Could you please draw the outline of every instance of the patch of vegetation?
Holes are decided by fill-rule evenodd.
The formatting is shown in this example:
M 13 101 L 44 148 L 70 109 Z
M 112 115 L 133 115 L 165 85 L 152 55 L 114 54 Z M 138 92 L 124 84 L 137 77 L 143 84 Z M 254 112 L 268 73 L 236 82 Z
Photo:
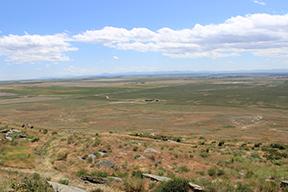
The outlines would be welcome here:
M 209 155 L 210 154 L 206 151 L 202 151 L 201 150 L 200 155 L 202 158 L 207 158 Z
M 190 189 L 188 180 L 183 179 L 179 178 L 176 178 L 170 181 L 166 182 L 165 182 L 159 185 L 155 191 L 156 192 L 188 192 L 189 190 Z
M 176 168 L 176 172 L 181 173 L 186 173 L 190 171 L 190 169 L 186 166 L 184 165 Z
M 165 141 L 169 141 L 182 142 L 183 138 L 178 136 L 179 137 L 173 136 L 161 135 L 157 135 L 146 133 L 137 133 L 133 134 L 129 134 L 132 136 L 142 137 L 149 138 L 157 140 Z
M 209 176 L 213 177 L 216 176 L 221 176 L 225 174 L 224 170 L 213 167 L 211 168 L 209 168 L 207 172 Z
M 143 172 L 139 170 L 136 170 L 132 172 L 132 177 L 143 178 Z
M 58 182 L 61 184 L 65 185 L 69 185 L 69 179 L 67 178 L 61 178 Z
M 47 181 L 47 180 L 39 176 L 41 175 L 35 173 L 30 176 L 26 177 L 23 178 L 20 182 L 12 183 L 11 188 L 12 188 L 14 192 L 54 192 L 53 188 L 50 185 Z
M 130 177 L 126 179 L 124 184 L 125 192 L 144 192 L 145 190 L 144 183 L 142 179 L 137 177 Z
M 238 183 L 236 187 L 235 192 L 252 192 L 253 191 L 251 187 L 252 186 L 247 185 L 249 184 L 242 183 Z
M 84 169 L 81 169 L 77 171 L 76 174 L 77 177 L 81 177 L 84 176 L 89 175 L 88 171 Z
M 89 175 L 93 176 L 94 177 L 101 177 L 105 178 L 109 176 L 109 174 L 107 172 L 103 171 L 92 171 Z
M 59 151 L 56 155 L 56 160 L 59 161 L 65 161 L 67 159 L 68 153 L 67 151 L 61 150 L 63 151 Z
M 27 137 L 30 142 L 35 142 L 39 141 L 39 137 L 35 136 L 29 136 Z

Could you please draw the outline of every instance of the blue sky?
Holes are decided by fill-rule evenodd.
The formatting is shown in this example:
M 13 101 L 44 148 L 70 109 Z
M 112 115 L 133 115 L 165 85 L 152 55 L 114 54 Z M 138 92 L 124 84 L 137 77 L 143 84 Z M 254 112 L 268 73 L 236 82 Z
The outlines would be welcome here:
M 286 54 L 288 49 L 288 0 L 243 0 L 239 1 L 223 0 L 212 1 L 208 0 L 138 0 L 81 0 L 27 0 L 23 1 L 15 0 L 2 0 L 0 4 L 0 80 L 17 79 L 25 79 L 47 77 L 62 77 L 82 75 L 94 75 L 107 73 L 166 71 L 223 71 L 246 70 L 288 69 L 288 62 Z

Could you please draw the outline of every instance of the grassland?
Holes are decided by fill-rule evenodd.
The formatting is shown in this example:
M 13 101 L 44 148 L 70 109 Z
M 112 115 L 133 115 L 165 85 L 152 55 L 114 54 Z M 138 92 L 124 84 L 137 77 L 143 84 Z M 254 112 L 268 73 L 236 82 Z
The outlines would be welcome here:
M 23 82 L 0 84 L 0 128 L 6 126 L 21 130 L 28 134 L 37 136 L 41 140 L 34 142 L 18 139 L 11 142 L 1 139 L 0 163 L 3 171 L 0 178 L 15 177 L 10 171 L 24 172 L 28 174 L 35 171 L 56 181 L 67 177 L 72 184 L 88 189 L 96 188 L 82 182 L 76 174 L 82 171 L 87 174 L 101 172 L 103 176 L 117 176 L 126 181 L 136 171 L 164 176 L 185 178 L 205 187 L 206 191 L 270 191 L 280 191 L 279 185 L 280 181 L 288 178 L 288 78 L 282 77 L 262 77 L 192 78 L 188 77 L 176 78 L 155 78 L 129 78 L 63 81 Z M 103 149 L 108 152 L 107 156 L 101 157 L 97 156 L 97 161 L 108 160 L 116 164 L 118 168 L 99 168 L 90 160 L 79 160 L 79 158 Z M 104 191 L 126 190 L 120 183 L 102 186 Z M 145 191 L 153 191 L 157 185 L 144 181 Z M 24 128 L 20 126 L 27 123 L 33 125 L 33 129 Z M 153 149 L 151 154 L 144 151 L 148 149 Z M 42 133 L 47 129 L 48 133 Z

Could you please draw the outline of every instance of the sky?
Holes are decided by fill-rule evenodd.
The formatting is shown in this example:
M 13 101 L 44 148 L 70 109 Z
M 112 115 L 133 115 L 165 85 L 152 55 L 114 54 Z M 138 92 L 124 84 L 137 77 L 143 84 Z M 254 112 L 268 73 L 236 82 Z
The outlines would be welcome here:
M 185 72 L 210 71 L 277 70 L 288 70 L 288 0 L 214 0 L 136 0 L 37 0 L 0 0 L 0 80 L 9 80 L 64 77 L 141 72 L 158 72 L 181 71 Z

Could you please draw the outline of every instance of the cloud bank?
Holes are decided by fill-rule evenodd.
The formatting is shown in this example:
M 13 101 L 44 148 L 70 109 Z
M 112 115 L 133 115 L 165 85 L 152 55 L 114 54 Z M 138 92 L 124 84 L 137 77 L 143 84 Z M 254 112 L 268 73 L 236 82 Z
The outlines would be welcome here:
M 66 61 L 70 59 L 65 54 L 66 52 L 75 51 L 78 49 L 73 47 L 68 43 L 69 39 L 66 34 L 44 35 L 31 35 L 27 34 L 23 35 L 14 35 L 10 34 L 12 35 L 0 36 L 0 55 L 5 56 L 8 62 L 17 63 L 32 63 L 45 61 L 52 62 Z
M 22 62 L 53 61 L 64 61 L 70 59 L 64 54 L 78 49 L 71 45 L 76 42 L 100 44 L 107 47 L 122 50 L 129 50 L 143 52 L 158 52 L 169 57 L 211 57 L 209 58 L 235 55 L 239 55 L 243 53 L 249 53 L 260 56 L 286 56 L 288 49 L 288 14 L 282 15 L 258 14 L 251 14 L 251 15 L 231 17 L 222 23 L 206 25 L 197 24 L 191 28 L 177 30 L 169 28 L 164 28 L 154 31 L 147 28 L 132 28 L 134 29 L 119 28 L 108 26 L 101 29 L 89 30 L 82 33 L 70 36 L 66 34 L 46 35 L 47 36 L 35 35 L 27 35 L 20 36 L 16 35 L 0 36 L 0 54 L 6 56 L 9 61 Z
M 238 54 L 245 52 L 249 52 L 257 55 L 274 56 L 281 55 L 287 51 L 288 45 L 288 15 L 252 14 L 254 15 L 241 16 L 233 17 L 220 24 L 203 25 L 197 24 L 191 29 L 174 30 L 169 28 L 162 28 L 156 31 L 152 31 L 146 28 L 134 28 L 130 30 L 123 28 L 108 27 L 98 30 L 90 30 L 72 37 L 77 41 L 88 43 L 99 43 L 105 46 L 122 50 L 131 50 L 145 52 L 151 51 L 158 52 L 171 57 L 213 57 L 226 56 Z

